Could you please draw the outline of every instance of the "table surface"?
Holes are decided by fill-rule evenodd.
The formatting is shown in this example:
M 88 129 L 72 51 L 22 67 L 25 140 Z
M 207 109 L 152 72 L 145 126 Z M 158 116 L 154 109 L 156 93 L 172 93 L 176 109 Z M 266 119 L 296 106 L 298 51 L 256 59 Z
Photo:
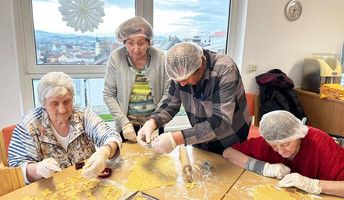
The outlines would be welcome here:
M 240 176 L 244 171 L 244 169 L 237 167 L 226 160 L 220 155 L 189 146 L 187 146 L 187 150 L 193 170 L 193 182 L 195 182 L 195 189 L 187 188 L 186 187 L 187 180 L 185 175 L 182 171 L 182 167 L 179 158 L 179 152 L 177 148 L 169 154 L 175 161 L 176 169 L 178 173 L 177 184 L 174 186 L 170 186 L 143 191 L 144 192 L 159 199 L 212 199 L 210 200 L 222 199 L 225 194 Z M 147 156 L 153 154 L 151 150 L 147 150 L 139 145 L 130 143 L 124 143 L 122 148 L 120 157 L 115 164 L 108 166 L 113 169 L 111 177 L 108 179 L 115 185 L 122 190 L 124 194 L 120 199 L 124 199 L 134 192 L 129 190 L 124 187 L 124 183 L 128 180 L 130 170 L 134 165 L 138 157 Z M 41 192 L 48 189 L 54 192 L 57 192 L 62 189 L 56 189 L 56 185 L 62 182 L 66 182 L 79 174 L 81 170 L 75 170 L 74 165 L 57 173 L 51 178 L 47 179 L 43 179 L 21 188 L 3 196 L 0 199 L 21 199 L 27 196 L 34 196 L 42 198 Z M 212 163 L 212 167 L 208 170 L 202 169 L 201 161 L 209 161 Z M 94 191 L 93 195 L 99 199 L 105 198 L 100 191 Z M 79 197 L 83 199 L 85 194 L 78 194 Z M 51 199 L 53 193 L 45 198 L 46 199 Z M 79 181 L 88 181 L 83 178 Z
M 160 199 L 189 199 L 193 200 L 196 199 L 215 200 L 219 199 L 230 200 L 245 200 L 254 199 L 253 194 L 254 187 L 261 185 L 276 185 L 278 179 L 268 178 L 240 168 L 232 164 L 220 155 L 189 146 L 187 146 L 187 149 L 193 169 L 193 180 L 196 184 L 194 189 L 186 188 L 186 176 L 182 172 L 182 167 L 179 158 L 179 152 L 177 148 L 169 154 L 175 161 L 176 169 L 178 173 L 177 184 L 174 186 L 170 186 L 143 191 L 147 194 Z M 111 177 L 103 181 L 113 185 L 122 190 L 124 194 L 120 199 L 125 199 L 136 191 L 131 191 L 125 188 L 124 184 L 128 179 L 130 170 L 136 162 L 136 158 L 152 155 L 151 150 L 147 150 L 139 145 L 130 143 L 124 143 L 121 151 L 121 155 L 117 162 L 112 164 L 108 163 L 108 167 L 113 169 Z M 33 196 L 45 199 L 52 199 L 52 196 L 62 190 L 55 187 L 60 183 L 68 183 L 68 180 L 73 180 L 76 176 L 80 176 L 81 170 L 77 170 L 72 166 L 57 173 L 51 178 L 38 181 L 0 197 L 0 199 L 21 199 L 27 196 Z M 314 199 L 333 200 L 342 198 L 321 194 L 323 195 L 313 195 Z M 106 199 L 100 189 L 94 189 L 92 193 L 96 199 Z M 209 171 L 202 169 L 201 164 L 202 161 L 209 161 L 213 164 Z M 46 188 L 54 192 L 54 193 L 44 198 L 41 194 Z M 69 185 L 77 185 L 88 180 L 82 177 L 77 183 L 69 183 Z M 85 192 L 77 195 L 82 199 L 89 199 L 85 196 Z M 293 191 L 286 190 L 293 196 Z M 304 194 L 300 189 L 296 191 Z
M 247 170 L 245 170 L 245 171 L 240 177 L 237 182 L 233 185 L 229 191 L 222 200 L 254 200 L 253 193 L 255 187 L 258 186 L 263 185 L 267 185 L 276 186 L 276 183 L 280 180 L 273 178 L 265 177 L 263 176 Z M 312 199 L 317 200 L 327 200 L 344 199 L 342 198 L 324 194 L 316 195 L 306 193 L 301 190 L 293 188 L 294 189 L 288 188 L 286 189 L 285 189 L 293 199 L 298 200 Z M 307 195 L 307 197 L 303 197 L 301 196 L 303 195 Z M 310 198 L 306 198 L 308 197 L 312 197 Z M 300 195 L 301 192 L 302 195 Z

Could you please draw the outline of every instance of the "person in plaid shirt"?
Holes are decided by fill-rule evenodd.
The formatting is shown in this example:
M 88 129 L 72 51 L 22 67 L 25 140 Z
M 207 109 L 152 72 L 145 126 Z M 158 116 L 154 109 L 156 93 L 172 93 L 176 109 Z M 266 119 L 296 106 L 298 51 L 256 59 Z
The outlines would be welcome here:
M 176 45 L 169 50 L 166 55 L 166 71 L 169 77 L 173 80 L 170 87 L 167 99 L 164 100 L 162 105 L 154 112 L 150 118 L 139 131 L 137 139 L 140 144 L 144 146 L 150 143 L 154 152 L 161 153 L 169 153 L 178 145 L 183 144 L 187 145 L 191 144 L 197 147 L 220 154 L 227 148 L 236 143 L 241 142 L 246 140 L 251 122 L 249 116 L 249 112 L 245 95 L 244 86 L 238 68 L 232 59 L 227 55 L 223 55 L 202 49 L 198 44 L 185 42 Z M 169 122 L 178 112 L 182 103 L 186 111 L 190 123 L 192 127 L 187 129 L 171 133 L 164 133 L 151 142 L 151 135 L 153 131 Z

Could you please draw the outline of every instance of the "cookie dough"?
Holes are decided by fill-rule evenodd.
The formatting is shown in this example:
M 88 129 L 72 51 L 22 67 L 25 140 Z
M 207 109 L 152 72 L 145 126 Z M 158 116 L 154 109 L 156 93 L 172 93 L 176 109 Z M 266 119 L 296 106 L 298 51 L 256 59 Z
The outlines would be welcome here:
M 136 191 L 142 191 L 164 186 L 175 185 L 177 180 L 178 174 L 176 170 L 175 163 L 174 159 L 167 155 L 155 155 L 142 157 L 137 159 L 137 162 L 131 170 L 128 181 L 125 183 L 125 187 L 131 190 Z

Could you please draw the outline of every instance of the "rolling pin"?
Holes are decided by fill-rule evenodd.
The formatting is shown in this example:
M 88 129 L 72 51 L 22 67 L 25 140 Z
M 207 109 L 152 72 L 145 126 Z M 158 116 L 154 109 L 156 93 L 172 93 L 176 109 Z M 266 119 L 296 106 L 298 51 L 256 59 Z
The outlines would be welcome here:
M 188 154 L 186 149 L 184 145 L 180 145 L 179 150 L 179 158 L 181 162 L 184 174 L 185 173 L 186 173 L 188 181 L 189 182 L 191 183 L 192 181 L 192 175 L 191 177 L 192 168 Z

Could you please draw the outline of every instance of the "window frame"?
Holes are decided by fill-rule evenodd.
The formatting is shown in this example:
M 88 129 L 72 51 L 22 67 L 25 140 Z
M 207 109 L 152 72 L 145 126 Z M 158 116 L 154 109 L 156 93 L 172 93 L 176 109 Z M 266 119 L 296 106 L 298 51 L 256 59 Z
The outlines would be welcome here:
M 24 43 L 26 63 L 25 70 L 28 74 L 36 74 L 47 73 L 53 71 L 62 71 L 69 74 L 91 74 L 95 75 L 100 74 L 104 75 L 106 69 L 106 65 L 44 65 L 40 64 L 39 67 L 36 63 L 35 41 L 33 16 L 32 7 L 32 0 L 21 0 L 21 8 L 23 21 Z M 146 11 L 149 6 L 147 6 L 148 2 L 153 2 L 153 0 L 149 0 L 144 5 L 142 0 L 135 0 L 135 10 L 136 10 L 135 14 L 142 16 L 142 14 L 148 15 L 146 14 L 150 13 Z

